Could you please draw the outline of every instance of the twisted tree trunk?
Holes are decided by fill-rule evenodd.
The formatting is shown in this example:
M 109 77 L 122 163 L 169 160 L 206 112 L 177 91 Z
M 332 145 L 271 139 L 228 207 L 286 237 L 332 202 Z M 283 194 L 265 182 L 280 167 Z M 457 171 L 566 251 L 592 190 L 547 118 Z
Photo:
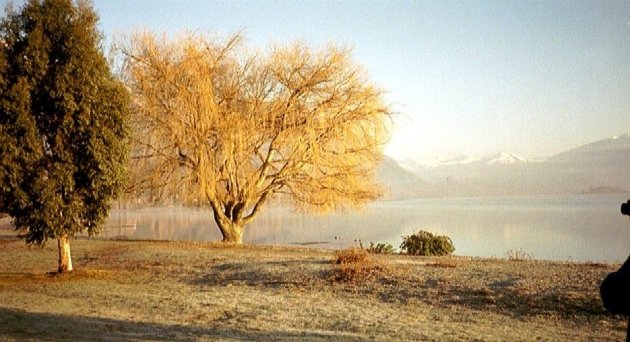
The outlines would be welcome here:
M 239 203 L 231 201 L 222 206 L 216 201 L 211 200 L 210 203 L 213 210 L 213 214 L 215 222 L 220 230 L 223 238 L 222 241 L 226 243 L 242 244 L 242 242 L 244 227 L 247 221 L 243 216 L 244 210 L 246 203 Z
M 242 240 L 243 236 L 244 226 L 231 222 L 226 224 L 218 224 L 220 230 L 223 238 L 223 242 L 229 243 L 242 244 Z
M 58 238 L 58 249 L 59 257 L 58 272 L 60 273 L 69 272 L 73 271 L 70 246 L 70 239 L 66 234 Z

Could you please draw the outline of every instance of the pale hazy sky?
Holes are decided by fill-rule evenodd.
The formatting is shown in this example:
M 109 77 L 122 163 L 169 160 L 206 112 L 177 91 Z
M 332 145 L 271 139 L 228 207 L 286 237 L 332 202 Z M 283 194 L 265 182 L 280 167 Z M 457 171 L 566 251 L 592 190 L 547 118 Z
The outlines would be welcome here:
M 579 145 L 630 131 L 630 1 L 351 1 L 132 1 L 94 0 L 94 6 L 101 17 L 101 29 L 109 39 L 113 33 L 142 29 L 173 33 L 187 30 L 224 36 L 242 29 L 252 47 L 264 49 L 274 42 L 280 43 L 300 39 L 314 46 L 320 46 L 330 42 L 353 46 L 355 60 L 365 67 L 373 80 L 388 92 L 387 99 L 400 112 L 387 153 L 398 159 L 413 158 L 430 162 L 436 155 L 457 154 L 490 155 L 504 150 L 528 158 L 548 156 Z

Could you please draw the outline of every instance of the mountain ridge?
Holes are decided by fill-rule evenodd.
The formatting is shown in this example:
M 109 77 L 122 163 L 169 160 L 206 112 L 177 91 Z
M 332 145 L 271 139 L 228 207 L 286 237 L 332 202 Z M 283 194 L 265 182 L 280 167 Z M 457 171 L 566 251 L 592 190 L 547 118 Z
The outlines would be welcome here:
M 545 159 L 528 160 L 510 153 L 504 152 L 482 158 L 471 158 L 464 156 L 453 156 L 444 163 L 433 165 L 425 165 L 408 160 L 399 163 L 393 160 L 400 167 L 421 180 L 414 188 L 412 197 L 476 196 L 495 195 L 518 195 L 582 193 L 607 192 L 623 192 L 630 191 L 630 133 L 625 133 L 620 135 L 575 147 Z

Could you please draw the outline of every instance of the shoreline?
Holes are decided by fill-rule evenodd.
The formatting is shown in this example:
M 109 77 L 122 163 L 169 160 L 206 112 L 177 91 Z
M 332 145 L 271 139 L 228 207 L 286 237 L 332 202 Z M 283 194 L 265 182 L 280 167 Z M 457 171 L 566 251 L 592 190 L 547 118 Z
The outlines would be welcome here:
M 619 267 L 624 261 L 614 261 L 574 260 L 570 258 L 564 259 L 544 259 L 536 258 L 530 254 L 523 250 L 507 250 L 504 256 L 481 256 L 452 254 L 448 257 L 475 260 L 510 261 L 546 262 L 547 263 L 570 264 L 601 265 L 614 266 Z M 72 241 L 78 240 L 93 241 L 127 242 L 150 243 L 179 243 L 206 244 L 219 247 L 224 246 L 222 242 L 218 240 L 209 241 L 205 240 L 182 240 L 160 239 L 151 239 L 133 238 L 126 236 L 103 237 L 98 235 L 90 237 L 85 234 L 81 234 L 74 237 Z M 330 252 L 330 253 L 347 248 L 355 247 L 359 248 L 358 241 L 353 245 L 343 248 L 326 247 L 319 245 L 333 244 L 334 240 L 329 241 L 314 241 L 294 242 L 284 245 L 285 244 L 244 243 L 238 247 L 243 247 L 281 249 L 307 249 L 320 252 Z M 19 232 L 12 227 L 4 226 L 0 226 L 0 239 L 5 238 L 15 238 L 25 243 L 23 239 L 19 236 Z M 524 256 L 515 257 L 512 261 L 509 254 L 524 252 Z M 397 252 L 389 255 L 406 257 L 408 255 Z

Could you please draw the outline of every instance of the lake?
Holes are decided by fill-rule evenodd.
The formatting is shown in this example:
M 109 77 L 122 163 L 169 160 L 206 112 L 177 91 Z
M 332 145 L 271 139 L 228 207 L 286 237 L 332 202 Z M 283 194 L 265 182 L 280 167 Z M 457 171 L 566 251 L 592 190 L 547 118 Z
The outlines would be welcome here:
M 325 215 L 297 214 L 281 207 L 267 207 L 245 231 L 243 242 L 257 244 L 298 245 L 322 248 L 341 248 L 362 243 L 367 246 L 371 242 L 386 242 L 398 247 L 402 241 L 401 236 L 410 234 L 420 229 L 451 237 L 456 248 L 455 255 L 486 257 L 505 257 L 507 251 L 521 249 L 536 259 L 571 261 L 622 262 L 630 252 L 630 219 L 620 214 L 620 204 L 630 199 L 630 194 L 593 194 L 583 195 L 417 199 L 413 200 L 375 202 L 360 211 Z M 209 210 L 196 208 L 164 207 L 165 208 L 120 209 L 112 211 L 101 236 L 138 239 L 218 241 L 221 237 Z

